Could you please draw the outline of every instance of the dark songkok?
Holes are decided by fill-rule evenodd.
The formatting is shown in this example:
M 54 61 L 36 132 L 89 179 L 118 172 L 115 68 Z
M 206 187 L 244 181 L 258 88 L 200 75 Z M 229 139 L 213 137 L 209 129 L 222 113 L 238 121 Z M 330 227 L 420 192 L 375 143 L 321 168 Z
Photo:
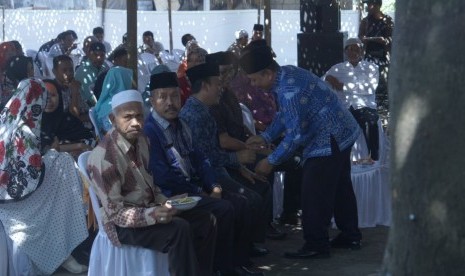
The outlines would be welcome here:
M 362 3 L 373 4 L 379 4 L 377 5 L 382 6 L 382 0 L 363 0 Z
M 99 51 L 106 52 L 106 50 L 104 44 L 100 42 L 94 42 L 90 44 L 89 48 L 89 52 L 94 52 Z
M 199 65 L 193 67 L 187 70 L 186 74 L 187 74 L 188 78 L 192 85 L 198 81 L 205 79 L 209 77 L 218 76 L 220 75 L 219 71 L 219 67 L 218 64 L 209 62 L 211 63 L 203 63 Z
M 149 87 L 150 91 L 154 90 L 155 89 L 164 88 L 179 87 L 177 76 L 175 72 L 162 72 L 160 73 L 151 75 L 150 79 L 150 83 Z
M 242 69 L 248 74 L 252 74 L 260 71 L 265 69 L 272 64 L 273 60 L 273 55 L 270 47 L 252 47 L 248 49 L 241 57 L 239 62 Z
M 264 30 L 264 26 L 261 24 L 254 24 L 253 31 L 262 31 Z
M 206 63 L 214 63 L 218 65 L 231 65 L 237 63 L 236 56 L 231 52 L 227 52 L 221 51 L 219 52 L 214 53 L 206 55 Z

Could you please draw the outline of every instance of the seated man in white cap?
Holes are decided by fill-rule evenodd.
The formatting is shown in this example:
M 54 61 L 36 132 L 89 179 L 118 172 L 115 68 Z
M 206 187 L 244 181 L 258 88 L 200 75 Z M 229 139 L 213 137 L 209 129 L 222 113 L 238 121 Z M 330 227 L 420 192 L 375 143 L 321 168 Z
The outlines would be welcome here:
M 143 124 L 143 102 L 141 94 L 134 90 L 125 90 L 112 97 L 112 113 L 110 117 L 113 127 L 89 156 L 88 169 L 93 187 L 103 207 L 102 215 L 105 231 L 112 243 L 116 246 L 123 244 L 142 247 L 168 253 L 169 265 L 169 270 L 172 275 L 210 275 L 212 271 L 212 265 L 216 233 L 216 221 L 213 215 L 208 212 L 200 210 L 190 210 L 179 213 L 167 203 L 167 199 L 161 192 L 158 186 L 154 185 L 152 177 L 148 172 L 149 154 L 147 138 L 142 134 Z
M 239 59 L 242 50 L 248 43 L 248 34 L 246 30 L 242 29 L 240 30 L 235 32 L 235 35 L 236 41 L 228 47 L 227 51 L 234 53 Z
M 331 67 L 322 78 L 332 86 L 338 96 L 350 111 L 361 128 L 367 144 L 371 159 L 378 160 L 379 156 L 379 142 L 378 115 L 375 94 L 378 84 L 379 74 L 377 65 L 369 61 L 363 60 L 363 45 L 360 39 L 356 38 L 350 38 L 346 41 L 345 52 L 347 58 L 346 62 L 339 63 Z

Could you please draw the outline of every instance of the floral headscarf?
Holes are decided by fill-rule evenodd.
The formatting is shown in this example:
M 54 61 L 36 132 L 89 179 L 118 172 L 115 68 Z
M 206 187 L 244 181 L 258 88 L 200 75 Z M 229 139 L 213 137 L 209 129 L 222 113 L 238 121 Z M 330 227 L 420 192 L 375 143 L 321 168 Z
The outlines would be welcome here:
M 15 201 L 23 199 L 37 189 L 41 184 L 45 170 L 42 160 L 41 153 L 41 126 L 42 114 L 46 104 L 46 90 L 42 81 L 34 79 L 26 79 L 20 82 L 16 91 L 3 110 L 0 114 L 0 202 Z

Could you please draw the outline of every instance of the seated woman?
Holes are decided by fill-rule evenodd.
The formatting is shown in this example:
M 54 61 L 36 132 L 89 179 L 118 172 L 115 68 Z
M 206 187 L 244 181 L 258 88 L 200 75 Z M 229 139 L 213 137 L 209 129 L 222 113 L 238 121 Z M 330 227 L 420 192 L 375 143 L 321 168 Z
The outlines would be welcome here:
M 109 70 L 104 80 L 102 90 L 100 97 L 97 102 L 94 109 L 94 115 L 97 122 L 97 126 L 102 133 L 106 133 L 112 126 L 108 116 L 111 112 L 111 100 L 113 96 L 119 92 L 131 89 L 133 73 L 131 69 L 119 66 L 115 66 Z
M 44 80 L 44 83 L 48 92 L 47 105 L 42 116 L 42 129 L 41 136 L 43 146 L 49 146 L 59 151 L 67 152 L 77 158 L 83 151 L 92 150 L 96 143 L 94 136 L 90 130 L 84 126 L 83 122 L 68 112 L 63 111 L 63 107 L 62 94 L 58 92 L 57 83 L 51 80 Z
M 32 265 L 30 275 L 52 274 L 61 264 L 71 272 L 78 273 L 85 271 L 86 267 L 77 263 L 70 255 L 74 248 L 84 241 L 88 235 L 85 213 L 82 197 L 82 185 L 72 157 L 68 154 L 44 147 L 41 139 L 42 119 L 46 106 L 48 94 L 42 82 L 34 79 L 26 79 L 21 81 L 12 99 L 7 104 L 0 115 L 0 220 L 8 237 L 12 240 L 19 252 L 27 255 Z
M 31 57 L 21 56 L 15 56 L 10 59 L 6 65 L 5 72 L 5 76 L 1 83 L 2 89 L 2 97 L 0 105 L 0 110 L 2 109 L 11 97 L 13 92 L 16 88 L 19 82 L 24 79 L 34 76 L 34 72 L 33 61 Z

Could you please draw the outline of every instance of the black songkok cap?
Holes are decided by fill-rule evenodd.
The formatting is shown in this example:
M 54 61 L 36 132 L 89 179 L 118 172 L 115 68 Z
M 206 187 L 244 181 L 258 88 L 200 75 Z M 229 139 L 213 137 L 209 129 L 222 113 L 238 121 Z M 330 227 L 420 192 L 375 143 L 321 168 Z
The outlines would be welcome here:
M 377 4 L 381 6 L 382 6 L 382 0 L 363 0 L 362 3 L 373 4 Z
M 155 74 L 151 75 L 150 80 L 149 88 L 150 90 L 151 91 L 155 89 L 164 88 L 179 87 L 177 76 L 175 72 L 162 72 Z
M 219 76 L 220 74 L 219 72 L 219 68 L 218 64 L 209 62 L 211 63 L 203 63 L 193 67 L 187 70 L 186 73 L 191 84 L 192 85 L 198 81 L 214 76 Z
M 206 63 L 214 63 L 218 65 L 232 65 L 236 64 L 236 56 L 231 52 L 225 52 L 221 51 L 216 53 L 208 54 L 206 57 Z
M 256 31 L 262 31 L 264 30 L 264 26 L 261 24 L 254 24 L 253 30 Z
M 241 57 L 239 62 L 242 69 L 248 74 L 252 74 L 258 72 L 267 68 L 273 61 L 273 55 L 270 47 L 251 47 L 245 51 Z
M 100 42 L 94 42 L 90 44 L 89 48 L 89 52 L 94 52 L 99 51 L 106 52 L 106 50 L 104 44 Z

